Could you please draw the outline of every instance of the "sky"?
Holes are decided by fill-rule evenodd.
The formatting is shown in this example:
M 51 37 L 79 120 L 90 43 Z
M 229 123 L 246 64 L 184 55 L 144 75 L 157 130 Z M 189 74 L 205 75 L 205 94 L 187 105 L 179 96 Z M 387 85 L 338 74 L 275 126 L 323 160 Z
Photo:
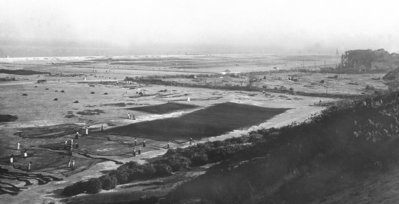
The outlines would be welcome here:
M 196 50 L 238 51 L 287 52 L 306 52 L 335 53 L 336 49 L 342 50 L 351 49 L 374 49 L 383 48 L 395 52 L 399 52 L 399 4 L 392 0 L 364 1 L 335 0 L 173 0 L 0 0 L 0 49 L 14 51 L 20 48 L 33 47 L 37 50 L 57 47 L 68 48 L 81 46 L 92 49 L 108 48 L 141 51 L 139 50 L 164 49 L 166 53 L 171 50 Z

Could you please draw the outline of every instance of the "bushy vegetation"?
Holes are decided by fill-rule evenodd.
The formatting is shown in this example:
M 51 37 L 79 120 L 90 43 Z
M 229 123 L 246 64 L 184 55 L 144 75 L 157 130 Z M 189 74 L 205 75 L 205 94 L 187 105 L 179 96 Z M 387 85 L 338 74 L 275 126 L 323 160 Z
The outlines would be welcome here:
M 117 177 L 116 179 L 116 174 L 110 174 L 108 175 L 109 174 L 105 175 L 99 178 L 99 182 L 100 181 L 102 185 L 101 184 L 101 188 L 105 190 L 109 190 L 115 188 L 118 182 Z
M 86 192 L 87 186 L 88 183 L 84 181 L 81 181 L 66 187 L 63 190 L 62 195 L 67 196 L 71 196 Z
M 254 140 L 253 135 L 248 137 L 234 138 L 223 141 L 207 142 L 208 143 L 199 144 L 186 148 L 170 149 L 165 155 L 153 159 L 142 165 L 138 164 L 135 162 L 129 162 L 121 166 L 105 175 L 98 178 L 93 178 L 87 181 L 79 182 L 67 187 L 63 190 L 62 195 L 69 196 L 85 193 L 97 193 L 102 189 L 109 190 L 114 188 L 119 184 L 124 184 L 135 181 L 160 177 L 168 176 L 173 174 L 173 172 L 185 170 L 210 163 L 212 163 L 227 159 L 236 153 L 248 147 L 249 142 Z
M 87 181 L 86 190 L 87 193 L 93 194 L 97 193 L 102 189 L 102 185 L 101 180 L 96 178 L 93 178 Z

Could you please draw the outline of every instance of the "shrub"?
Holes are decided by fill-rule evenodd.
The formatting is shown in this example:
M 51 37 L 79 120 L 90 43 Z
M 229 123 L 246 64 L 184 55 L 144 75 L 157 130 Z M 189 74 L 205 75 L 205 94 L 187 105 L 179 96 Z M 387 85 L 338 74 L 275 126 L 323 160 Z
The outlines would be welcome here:
M 177 153 L 179 149 L 179 148 L 175 149 L 170 149 L 163 155 L 166 156 L 173 155 Z
M 115 188 L 115 187 L 117 184 L 117 178 L 115 176 L 111 175 L 105 175 L 99 178 L 99 181 L 100 179 L 102 185 L 102 189 L 109 190 Z
M 172 169 L 172 171 L 177 171 L 185 169 L 188 169 L 191 163 L 191 161 L 187 158 L 183 156 L 177 155 L 172 155 L 174 156 L 169 156 L 157 161 L 156 163 L 163 163 L 169 165 Z
M 129 175 L 126 169 L 120 170 L 118 169 L 116 172 L 116 176 L 118 184 L 124 184 L 128 182 L 129 180 Z
M 158 176 L 168 176 L 172 174 L 172 169 L 169 165 L 162 163 L 158 163 L 160 164 L 156 164 L 154 165 L 155 171 L 155 175 Z
M 87 182 L 79 181 L 81 182 L 78 182 L 69 186 L 65 187 L 61 194 L 64 196 L 71 196 L 79 194 L 85 192 L 87 187 Z
M 229 145 L 222 147 L 213 149 L 208 153 L 208 157 L 210 161 L 215 162 L 225 159 L 229 157 L 233 154 L 237 152 L 242 149 L 242 146 L 236 145 Z
M 249 138 L 242 136 L 240 137 L 235 137 L 225 140 L 225 143 L 234 144 L 241 144 L 247 142 L 247 139 Z
M 191 159 L 192 165 L 193 166 L 200 166 L 208 163 L 208 155 L 204 152 L 197 152 L 199 153 L 195 153 L 192 157 Z
M 102 184 L 100 180 L 101 179 L 95 178 L 90 179 L 87 183 L 87 186 L 86 187 L 87 191 L 85 192 L 92 194 L 98 193 L 101 189 L 102 188 Z
M 145 164 L 141 167 L 143 170 L 143 176 L 146 177 L 154 177 L 154 175 L 156 172 L 156 170 L 152 164 Z
M 212 145 L 215 147 L 223 146 L 223 142 L 221 141 L 215 141 L 211 143 L 213 144 Z

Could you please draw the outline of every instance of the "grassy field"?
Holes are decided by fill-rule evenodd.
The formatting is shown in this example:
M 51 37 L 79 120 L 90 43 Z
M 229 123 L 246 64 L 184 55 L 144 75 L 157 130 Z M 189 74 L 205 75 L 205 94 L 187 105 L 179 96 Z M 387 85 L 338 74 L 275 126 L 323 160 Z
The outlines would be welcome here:
M 162 119 L 137 123 L 121 127 L 118 127 L 108 130 L 109 134 L 123 135 L 135 137 L 141 137 L 159 140 L 163 140 L 198 138 L 216 136 L 233 130 L 259 124 L 287 110 L 288 109 L 283 109 L 265 108 L 256 106 L 232 103 L 221 103 L 210 107 L 187 114 L 177 118 Z
M 150 113 L 157 114 L 163 114 L 172 112 L 176 111 L 181 110 L 196 108 L 198 106 L 193 105 L 176 103 L 168 103 L 164 104 L 156 105 L 140 107 L 128 108 L 128 110 L 132 110 Z

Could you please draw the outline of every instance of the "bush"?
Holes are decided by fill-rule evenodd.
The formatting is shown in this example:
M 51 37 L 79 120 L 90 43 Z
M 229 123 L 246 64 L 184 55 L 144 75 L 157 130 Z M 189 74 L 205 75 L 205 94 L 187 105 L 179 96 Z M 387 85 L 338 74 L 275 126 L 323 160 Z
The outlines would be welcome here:
M 191 159 L 192 165 L 193 166 L 200 166 L 208 163 L 208 155 L 204 152 L 197 152 L 199 153 L 195 153 L 192 157 Z
M 215 141 L 213 142 L 212 143 L 213 147 L 219 147 L 224 145 L 225 144 L 221 141 Z
M 241 150 L 243 146 L 237 145 L 227 145 L 229 146 L 225 146 L 218 148 L 213 149 L 208 153 L 208 157 L 210 161 L 215 162 L 225 159 L 226 159 L 235 153 Z
M 117 184 L 117 180 L 116 176 L 112 175 L 105 175 L 99 178 L 101 182 L 102 185 L 102 189 L 107 190 L 114 189 Z
M 174 156 L 169 156 L 157 161 L 156 163 L 159 164 L 161 163 L 169 165 L 172 169 L 172 171 L 177 171 L 181 170 L 188 169 L 191 163 L 191 161 L 187 158 L 183 156 L 177 155 L 172 155 Z
M 155 171 L 155 175 L 158 176 L 168 176 L 172 174 L 172 169 L 169 165 L 162 163 L 158 164 L 156 164 L 154 165 Z
M 100 180 L 101 179 L 95 178 L 90 179 L 87 183 L 87 186 L 86 187 L 87 191 L 86 192 L 90 194 L 94 194 L 98 193 L 101 189 L 102 188 L 102 184 Z
M 247 142 L 247 137 L 242 136 L 240 137 L 235 137 L 225 140 L 225 142 L 227 142 L 231 144 L 241 144 Z
M 154 175 L 156 172 L 156 170 L 152 164 L 145 164 L 141 167 L 143 170 L 143 176 L 148 178 L 153 177 L 154 177 Z
M 79 181 L 81 182 L 78 182 L 69 186 L 65 187 L 61 194 L 61 195 L 66 196 L 71 196 L 79 194 L 85 192 L 87 187 L 87 182 Z
M 126 169 L 120 170 L 118 169 L 116 173 L 116 176 L 118 184 L 124 184 L 128 182 L 129 180 L 129 175 Z

